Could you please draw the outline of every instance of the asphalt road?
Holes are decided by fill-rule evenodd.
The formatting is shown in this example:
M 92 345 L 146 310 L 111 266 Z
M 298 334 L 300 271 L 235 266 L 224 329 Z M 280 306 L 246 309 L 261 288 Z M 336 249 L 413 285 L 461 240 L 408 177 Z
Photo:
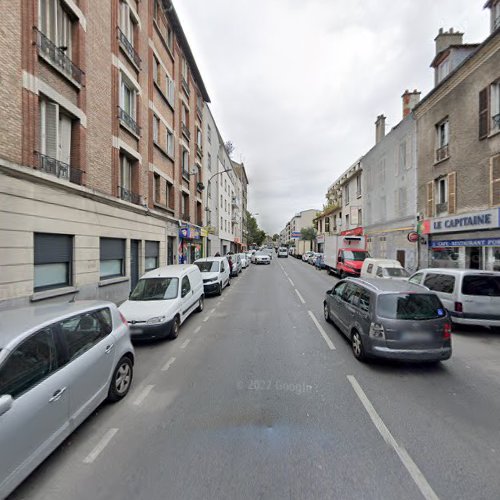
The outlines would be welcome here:
M 183 325 L 178 340 L 138 345 L 134 385 L 126 399 L 115 405 L 103 405 L 10 497 L 17 500 L 192 499 L 500 499 L 500 336 L 484 331 L 462 331 L 454 334 L 454 357 L 440 366 L 376 362 L 364 365 L 353 359 L 348 342 L 322 316 L 323 293 L 337 280 L 293 258 L 275 259 L 270 266 L 252 266 L 235 279 L 221 297 L 207 299 L 204 313 L 194 315 Z

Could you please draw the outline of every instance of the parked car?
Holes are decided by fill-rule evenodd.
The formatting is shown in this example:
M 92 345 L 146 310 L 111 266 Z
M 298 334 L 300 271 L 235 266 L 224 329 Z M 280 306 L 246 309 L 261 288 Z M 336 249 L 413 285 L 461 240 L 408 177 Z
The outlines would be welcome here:
M 339 282 L 327 292 L 323 303 L 325 319 L 334 323 L 343 334 L 351 341 L 353 354 L 358 360 L 362 361 L 369 357 L 376 357 L 420 361 L 439 361 L 449 359 L 452 353 L 451 340 L 451 320 L 438 296 L 424 287 L 406 282 L 383 279 L 348 278 Z
M 315 265 L 318 258 L 319 257 L 320 259 L 323 255 L 322 253 L 314 252 L 312 252 L 309 256 L 307 260 L 308 263 L 312 265 Z
M 274 259 L 273 258 L 273 250 L 270 248 L 265 248 L 261 251 L 264 253 L 269 256 L 270 260 Z
M 194 263 L 200 270 L 202 276 L 204 291 L 205 295 L 214 294 L 221 295 L 224 288 L 230 285 L 230 273 L 229 264 L 226 257 L 206 257 L 208 258 L 197 259 Z
M 267 253 L 261 252 L 260 251 L 255 253 L 254 258 L 254 263 L 257 264 L 270 264 L 271 260 L 271 259 Z
M 0 313 L 0 498 L 5 498 L 49 455 L 106 399 L 115 402 L 126 396 L 130 388 L 133 375 L 134 353 L 127 323 L 114 304 L 102 301 L 83 301 L 10 310 Z
M 278 258 L 283 258 L 281 257 L 287 258 L 288 256 L 288 249 L 285 247 L 280 247 L 278 250 L 277 254 Z
M 310 251 L 305 252 L 302 256 L 302 260 L 305 262 L 307 262 L 309 258 L 313 253 L 314 255 L 314 252 Z
M 368 258 L 363 261 L 360 277 L 365 278 L 376 278 L 374 277 L 392 279 L 407 280 L 410 275 L 407 270 L 403 268 L 399 261 L 392 259 L 386 259 Z
M 465 269 L 449 269 L 431 268 L 421 270 L 415 273 L 409 278 L 409 282 L 422 285 L 437 294 L 450 314 L 452 323 L 476 325 L 488 327 L 500 327 L 500 272 L 494 272 Z
M 242 266 L 241 259 L 239 254 L 231 254 L 232 266 L 232 270 L 231 275 L 232 277 L 236 277 L 240 274 L 242 270 Z
M 204 307 L 204 289 L 202 277 L 200 270 L 196 265 L 182 264 L 163 267 L 148 272 L 141 277 L 129 298 L 119 308 L 129 323 L 132 339 L 152 339 L 169 337 L 173 339 L 178 338 L 180 326 L 194 310 L 201 312 Z
M 241 253 L 239 254 L 241 261 L 242 269 L 244 269 L 248 267 L 249 265 L 249 261 L 246 253 Z

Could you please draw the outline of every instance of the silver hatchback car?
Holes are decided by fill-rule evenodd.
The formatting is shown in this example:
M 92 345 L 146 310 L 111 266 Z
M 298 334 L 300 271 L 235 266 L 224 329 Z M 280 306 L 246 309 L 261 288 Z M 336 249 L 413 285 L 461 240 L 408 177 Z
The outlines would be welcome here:
M 447 312 L 437 296 L 424 287 L 405 282 L 382 279 L 368 279 L 348 278 L 337 283 L 335 287 L 327 292 L 324 301 L 324 314 L 326 320 L 334 323 L 342 333 L 346 335 L 351 342 L 354 356 L 361 361 L 371 357 L 378 357 L 414 361 L 439 361 L 449 359 L 452 353 L 451 340 L 451 322 Z
M 124 397 L 129 390 L 133 374 L 134 352 L 127 323 L 114 304 L 102 301 L 84 301 L 34 307 L 0 312 L 0 498 L 6 497 L 105 400 L 116 401 Z

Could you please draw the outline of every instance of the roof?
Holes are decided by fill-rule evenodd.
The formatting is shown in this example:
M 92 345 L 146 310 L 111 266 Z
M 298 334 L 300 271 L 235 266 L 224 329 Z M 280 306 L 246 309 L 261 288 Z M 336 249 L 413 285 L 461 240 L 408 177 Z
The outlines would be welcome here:
M 476 49 L 480 46 L 479 42 L 474 44 L 453 44 L 449 46 L 445 49 L 438 53 L 433 60 L 430 65 L 431 67 L 435 67 L 439 64 L 448 56 L 452 49 Z
M 175 265 L 170 265 L 161 267 L 148 272 L 144 274 L 141 278 L 168 277 L 179 277 L 181 276 L 190 269 L 199 269 L 192 264 L 177 264 Z
M 218 256 L 215 256 L 211 257 L 207 257 L 198 259 L 194 262 L 204 262 L 221 261 L 227 258 L 226 257 Z
M 426 271 L 435 272 L 442 272 L 446 274 L 456 274 L 460 275 L 469 274 L 476 274 L 491 275 L 500 276 L 500 272 L 488 271 L 484 270 L 464 269 L 442 268 L 424 268 L 417 271 L 414 273 Z
M 0 312 L 0 348 L 6 346 L 13 340 L 19 337 L 25 337 L 32 333 L 33 331 L 55 322 L 63 318 L 102 306 L 115 305 L 106 301 L 76 301 L 74 302 L 61 302 L 54 304 L 48 304 L 8 310 Z
M 429 291 L 426 287 L 408 282 L 408 281 L 395 280 L 380 278 L 347 278 L 347 281 L 355 282 L 366 285 L 373 290 L 382 293 L 392 293 L 407 292 L 420 293 L 424 292 L 429 293 Z
M 209 96 L 194 57 L 174 6 L 171 0 L 162 0 L 163 7 L 167 16 L 171 22 L 182 49 L 185 55 L 196 82 L 202 94 L 204 101 L 208 103 L 210 102 Z

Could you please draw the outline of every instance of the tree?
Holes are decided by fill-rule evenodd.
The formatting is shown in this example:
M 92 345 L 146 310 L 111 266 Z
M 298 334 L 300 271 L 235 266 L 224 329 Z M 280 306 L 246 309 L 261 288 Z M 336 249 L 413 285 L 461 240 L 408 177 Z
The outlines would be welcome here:
M 255 244 L 259 246 L 262 244 L 266 237 L 266 232 L 259 228 L 256 220 L 250 212 L 246 211 L 246 219 L 248 244 L 250 245 Z
M 315 239 L 316 237 L 317 232 L 315 228 L 313 227 L 307 227 L 301 229 L 301 238 L 302 240 L 311 241 Z
M 274 234 L 272 238 L 272 239 L 274 242 L 278 241 L 280 236 L 278 234 Z
M 232 141 L 228 140 L 225 144 L 225 148 L 229 157 L 231 158 L 233 153 L 234 153 L 235 147 Z

